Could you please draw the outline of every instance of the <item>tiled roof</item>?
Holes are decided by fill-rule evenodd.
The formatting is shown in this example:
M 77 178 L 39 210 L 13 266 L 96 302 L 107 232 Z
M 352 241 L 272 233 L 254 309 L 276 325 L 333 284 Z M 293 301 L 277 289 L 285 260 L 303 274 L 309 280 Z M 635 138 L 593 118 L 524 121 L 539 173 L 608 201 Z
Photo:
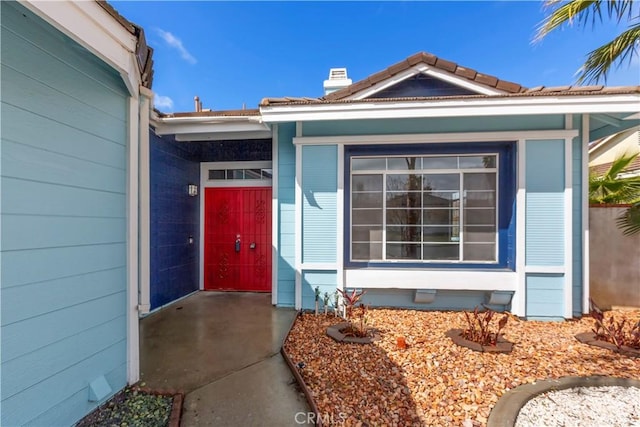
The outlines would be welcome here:
M 604 175 L 608 171 L 611 166 L 613 162 L 608 162 L 610 163 L 606 163 L 590 167 L 589 171 L 591 175 L 600 176 Z M 638 156 L 625 168 L 623 172 L 629 172 L 636 171 L 640 170 L 640 156 Z
M 194 117 L 244 117 L 259 116 L 260 114 L 259 109 L 241 109 L 239 110 L 228 110 L 208 111 L 188 112 L 166 113 L 157 112 L 158 116 L 164 118 Z
M 574 96 L 640 93 L 640 86 L 606 87 L 601 85 L 587 86 L 561 86 L 551 87 L 539 86 L 532 88 L 526 88 L 516 83 L 503 80 L 497 78 L 437 57 L 428 53 L 421 52 L 411 56 L 381 71 L 342 89 L 319 98 L 296 97 L 265 98 L 261 101 L 260 106 L 282 105 L 327 104 L 381 102 L 416 101 L 495 98 L 508 97 L 565 96 Z M 392 77 L 420 63 L 423 63 L 467 79 L 475 83 L 503 91 L 504 93 L 496 95 L 485 95 L 481 94 L 402 98 L 385 98 L 354 100 L 347 98 L 384 80 Z
M 517 93 L 526 89 L 517 83 L 497 79 L 499 78 L 489 75 L 480 73 L 475 70 L 461 66 L 455 63 L 435 56 L 429 53 L 419 52 L 387 68 L 349 86 L 325 96 L 321 99 L 328 100 L 338 100 L 350 96 L 409 69 L 414 66 L 422 63 L 433 67 L 456 75 L 478 84 L 510 93 Z

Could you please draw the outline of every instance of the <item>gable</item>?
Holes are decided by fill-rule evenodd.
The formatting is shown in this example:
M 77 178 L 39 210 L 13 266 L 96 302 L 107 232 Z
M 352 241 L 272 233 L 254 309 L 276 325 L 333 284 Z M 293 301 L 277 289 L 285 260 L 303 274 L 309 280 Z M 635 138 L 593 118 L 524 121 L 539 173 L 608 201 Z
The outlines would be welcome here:
M 479 93 L 423 73 L 419 73 L 396 84 L 373 94 L 367 98 L 373 99 L 388 98 L 421 97 L 446 96 L 474 95 Z

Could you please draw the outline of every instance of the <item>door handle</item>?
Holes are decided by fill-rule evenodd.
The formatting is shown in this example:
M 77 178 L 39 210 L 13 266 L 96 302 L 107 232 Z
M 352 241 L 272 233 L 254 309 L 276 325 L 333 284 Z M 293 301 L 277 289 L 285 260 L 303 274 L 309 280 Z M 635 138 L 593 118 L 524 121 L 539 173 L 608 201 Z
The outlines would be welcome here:
M 240 252 L 241 246 L 241 244 L 240 235 L 237 235 L 235 243 L 235 252 Z

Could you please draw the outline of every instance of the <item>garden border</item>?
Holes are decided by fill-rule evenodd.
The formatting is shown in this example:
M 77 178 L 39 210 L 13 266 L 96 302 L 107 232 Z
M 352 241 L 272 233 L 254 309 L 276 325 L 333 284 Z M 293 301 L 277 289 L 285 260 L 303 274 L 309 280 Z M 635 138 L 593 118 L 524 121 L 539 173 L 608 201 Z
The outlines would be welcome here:
M 512 427 L 514 426 L 521 408 L 530 400 L 548 391 L 556 391 L 579 387 L 615 386 L 632 387 L 636 387 L 640 388 L 640 380 L 633 380 L 635 379 L 600 376 L 591 376 L 587 377 L 563 377 L 556 379 L 544 380 L 522 385 L 510 390 L 501 397 L 491 411 L 487 421 L 487 427 Z
M 311 391 L 307 386 L 295 365 L 286 351 L 284 345 L 289 337 L 290 333 L 299 317 L 303 314 L 303 310 L 299 310 L 293 320 L 282 342 L 281 349 L 280 351 L 285 361 L 299 386 L 302 390 L 309 405 L 312 411 L 315 415 L 315 425 L 318 427 L 322 427 L 322 418 Z
M 134 385 L 130 386 L 132 390 L 137 390 L 144 393 L 165 396 L 169 396 L 173 397 L 171 410 L 168 422 L 167 423 L 167 427 L 180 427 L 181 423 L 181 418 L 185 394 L 183 392 L 171 389 L 166 389 L 160 390 Z

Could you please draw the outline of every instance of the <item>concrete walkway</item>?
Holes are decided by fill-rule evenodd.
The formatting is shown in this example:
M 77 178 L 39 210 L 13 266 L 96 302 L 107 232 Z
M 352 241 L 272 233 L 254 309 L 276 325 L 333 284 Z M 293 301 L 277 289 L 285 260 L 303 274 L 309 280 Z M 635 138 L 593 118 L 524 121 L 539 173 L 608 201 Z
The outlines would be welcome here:
M 181 426 L 295 426 L 305 418 L 309 408 L 303 395 L 298 391 L 293 377 L 279 352 L 283 340 L 296 312 L 290 309 L 277 309 L 271 306 L 271 294 L 241 293 L 199 292 L 141 320 L 141 380 L 153 389 L 174 389 L 186 393 Z

